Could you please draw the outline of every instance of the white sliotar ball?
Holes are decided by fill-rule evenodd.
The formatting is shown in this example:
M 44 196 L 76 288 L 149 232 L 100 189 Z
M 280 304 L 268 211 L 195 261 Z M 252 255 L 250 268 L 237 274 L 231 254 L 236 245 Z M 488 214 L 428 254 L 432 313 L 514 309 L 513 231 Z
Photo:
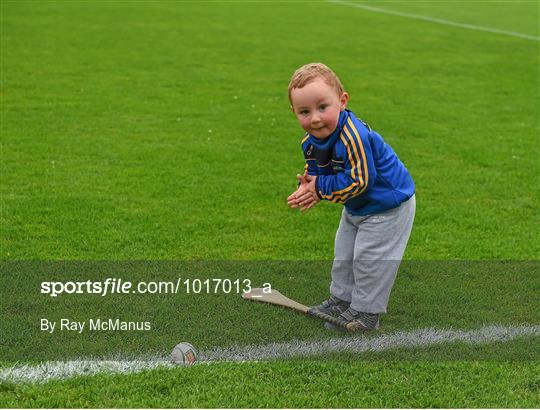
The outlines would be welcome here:
M 186 365 L 191 365 L 195 363 L 197 359 L 197 353 L 195 349 L 191 344 L 186 342 L 183 342 L 176 345 L 173 350 L 171 354 L 171 359 L 174 363 Z

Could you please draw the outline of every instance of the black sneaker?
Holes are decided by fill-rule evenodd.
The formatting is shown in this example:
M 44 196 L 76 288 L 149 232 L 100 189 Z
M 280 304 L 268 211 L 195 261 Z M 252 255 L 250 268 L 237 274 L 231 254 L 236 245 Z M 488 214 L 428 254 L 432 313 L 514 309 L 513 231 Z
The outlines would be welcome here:
M 350 332 L 375 330 L 379 328 L 379 314 L 373 314 L 369 313 L 359 312 L 349 307 L 349 308 L 337 317 L 349 324 L 347 330 L 341 327 L 335 325 L 328 322 L 324 323 L 326 328 L 343 332 L 350 331 Z
M 336 317 L 343 313 L 350 307 L 350 303 L 340 299 L 332 295 L 330 298 L 324 301 L 320 304 L 316 306 L 312 307 L 312 309 L 316 310 L 323 313 Z

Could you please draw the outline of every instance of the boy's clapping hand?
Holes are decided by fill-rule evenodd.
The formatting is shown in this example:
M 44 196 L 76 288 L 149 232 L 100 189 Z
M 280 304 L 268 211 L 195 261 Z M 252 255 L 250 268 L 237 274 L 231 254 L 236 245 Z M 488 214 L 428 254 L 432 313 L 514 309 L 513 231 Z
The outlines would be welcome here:
M 316 192 L 316 176 L 304 175 L 296 175 L 299 182 L 299 186 L 296 191 L 291 194 L 287 199 L 288 205 L 292 208 L 299 208 L 303 212 L 311 208 L 317 204 L 320 200 Z

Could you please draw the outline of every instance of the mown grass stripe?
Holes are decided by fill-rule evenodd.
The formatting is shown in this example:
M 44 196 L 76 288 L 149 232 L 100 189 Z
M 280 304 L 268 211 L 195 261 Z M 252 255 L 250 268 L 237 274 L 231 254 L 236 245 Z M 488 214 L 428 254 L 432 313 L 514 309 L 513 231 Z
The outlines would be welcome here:
M 347 352 L 357 353 L 382 351 L 399 348 L 415 348 L 447 343 L 462 342 L 473 344 L 484 344 L 494 342 L 505 342 L 521 337 L 540 337 L 540 325 L 505 326 L 491 325 L 473 330 L 451 330 L 428 328 L 407 332 L 399 332 L 374 337 L 356 336 L 330 339 L 323 341 L 296 341 L 263 345 L 234 346 L 226 348 L 216 348 L 207 352 L 202 352 L 199 363 L 205 364 L 228 361 L 234 362 L 268 360 L 315 356 L 326 353 Z M 52 380 L 104 373 L 131 373 L 160 368 L 171 368 L 176 366 L 165 357 L 134 360 L 83 360 L 46 362 L 38 365 L 19 365 L 0 370 L 0 382 L 27 383 L 44 383 Z

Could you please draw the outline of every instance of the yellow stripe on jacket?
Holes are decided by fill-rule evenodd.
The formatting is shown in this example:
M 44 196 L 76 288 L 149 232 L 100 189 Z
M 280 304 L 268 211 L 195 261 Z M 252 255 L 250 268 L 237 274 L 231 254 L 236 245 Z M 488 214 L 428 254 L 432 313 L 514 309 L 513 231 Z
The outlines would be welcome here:
M 351 173 L 352 183 L 345 188 L 331 193 L 330 195 L 321 195 L 321 197 L 335 203 L 344 203 L 349 199 L 362 193 L 367 187 L 369 178 L 366 158 L 361 138 L 349 117 L 348 123 L 354 135 L 354 138 L 350 130 L 345 127 L 340 135 L 340 139 L 347 151 L 348 158 L 351 168 Z M 358 143 L 360 155 L 355 143 L 355 139 Z M 361 161 L 360 156 L 362 157 L 363 161 Z

